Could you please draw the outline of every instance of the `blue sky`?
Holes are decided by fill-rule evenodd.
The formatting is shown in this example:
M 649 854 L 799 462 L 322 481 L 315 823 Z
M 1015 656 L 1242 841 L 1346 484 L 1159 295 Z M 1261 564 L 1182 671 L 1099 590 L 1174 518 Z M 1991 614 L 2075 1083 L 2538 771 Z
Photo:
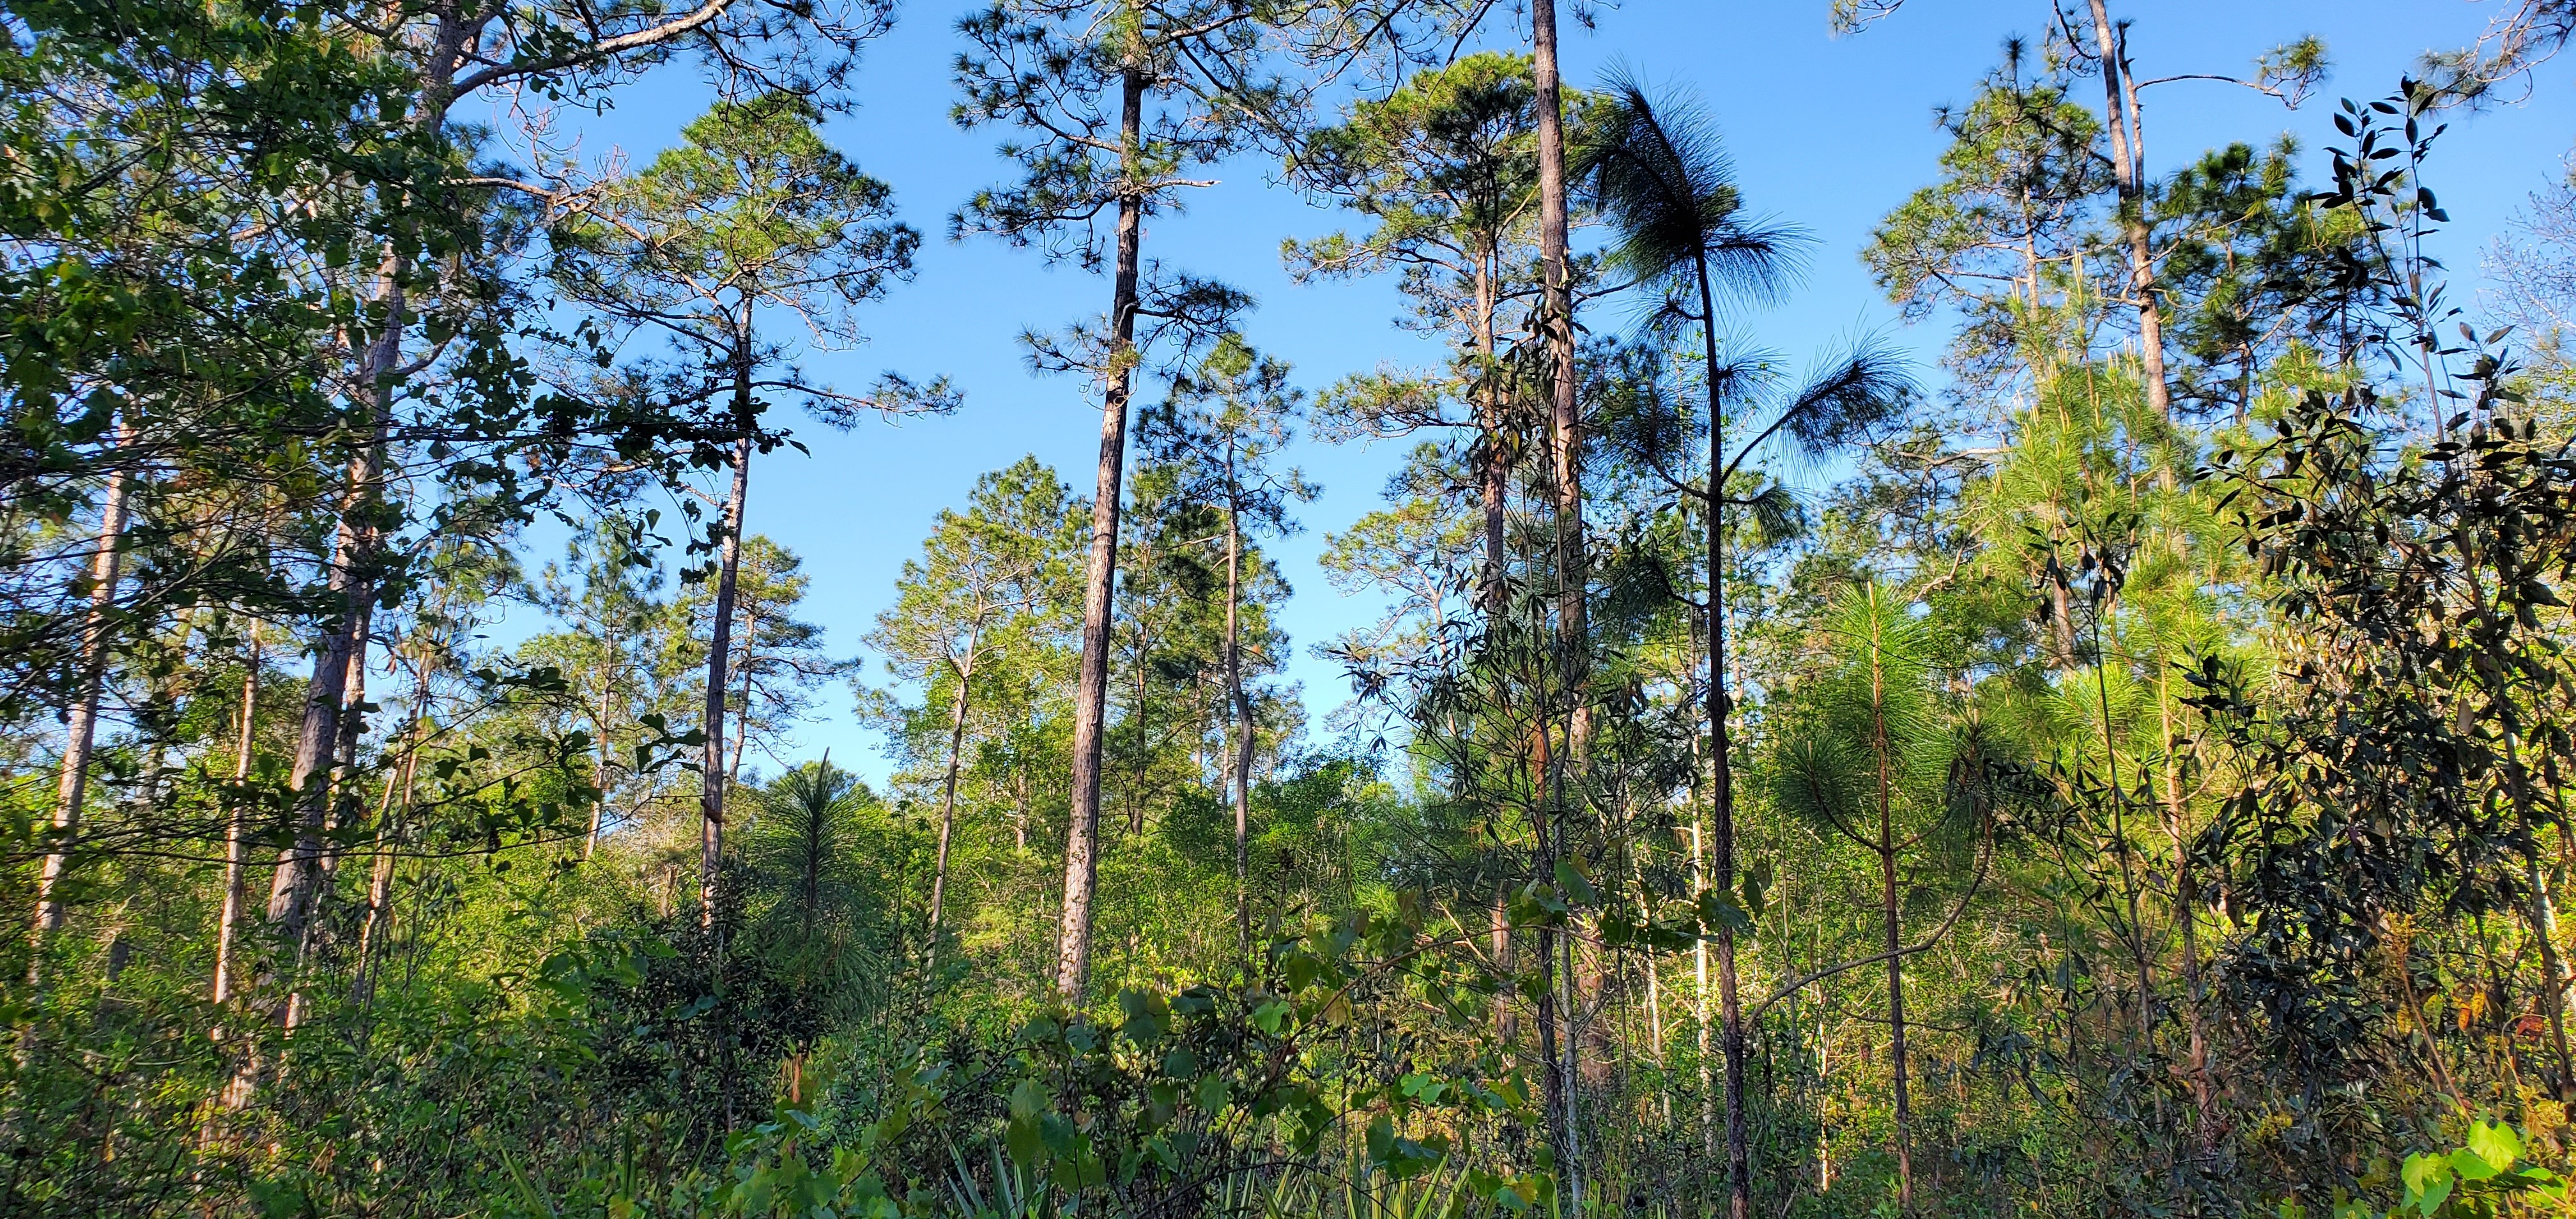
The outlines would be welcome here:
M 1105 309 L 1106 281 L 990 241 L 944 241 L 945 216 L 979 187 L 1007 179 L 991 132 L 961 132 L 948 121 L 955 18 L 970 5 L 911 0 L 893 33 L 870 47 L 854 86 L 855 113 L 832 120 L 826 133 L 867 171 L 893 184 L 902 215 L 925 234 L 917 279 L 865 313 L 869 344 L 808 361 L 818 375 L 857 387 L 885 368 L 953 378 L 967 396 L 958 415 L 839 432 L 800 426 L 810 457 L 783 450 L 755 467 L 747 524 L 802 556 L 814 581 L 806 610 L 840 653 L 854 652 L 937 510 L 960 501 L 977 476 L 1032 452 L 1088 490 L 1099 416 L 1093 387 L 1078 379 L 1032 375 L 1014 339 L 1024 327 L 1053 328 Z M 1942 142 L 1930 119 L 1935 105 L 1966 99 L 2009 35 L 2043 32 L 2048 0 L 1915 0 L 1863 35 L 1830 37 L 1823 0 L 1630 0 L 1595 10 L 1595 28 L 1566 31 L 1568 83 L 1591 83 L 1609 62 L 1696 93 L 1723 129 L 1751 206 L 1798 222 L 1817 238 L 1804 291 L 1747 325 L 1765 345 L 1800 354 L 1873 330 L 1911 351 L 1932 374 L 1943 335 L 1937 323 L 1903 327 L 1855 257 L 1877 218 L 1932 178 Z M 2145 101 L 2149 162 L 2163 173 L 2217 144 L 2298 135 L 2309 175 L 2321 173 L 2334 99 L 2383 96 L 2424 50 L 2468 44 L 2505 0 L 2114 0 L 2113 14 L 2135 18 L 2131 49 L 2142 76 L 2247 72 L 2259 52 L 2304 33 L 2326 40 L 2335 73 L 2300 112 L 2230 85 L 2184 82 L 2156 88 Z M 1245 328 L 1254 345 L 1289 360 L 1310 390 L 1356 370 L 1429 359 L 1430 348 L 1391 325 L 1401 308 L 1390 283 L 1292 286 L 1279 266 L 1280 239 L 1331 232 L 1342 218 L 1273 183 L 1271 163 L 1250 159 L 1223 167 L 1221 184 L 1148 228 L 1148 256 L 1249 289 L 1261 302 Z M 2548 66 L 2530 102 L 2459 122 L 2441 144 L 2433 178 L 2454 221 L 2438 248 L 2467 287 L 2481 246 L 2556 172 L 2576 130 L 2576 59 Z M 1347 694 L 1340 672 L 1305 649 L 1373 617 L 1371 605 L 1336 595 L 1313 564 L 1324 538 L 1375 507 L 1401 445 L 1301 446 L 1294 456 L 1325 494 L 1302 512 L 1306 532 L 1271 547 L 1298 591 L 1281 620 L 1299 655 L 1290 668 L 1316 721 Z M 587 155 L 621 148 L 636 165 L 673 140 L 706 96 L 669 72 L 620 93 L 616 110 L 577 127 Z M 887 769 L 877 739 L 851 720 L 846 691 L 833 690 L 799 738 L 801 757 L 823 751 L 875 778 Z M 537 540 L 535 561 L 553 557 L 556 542 Z

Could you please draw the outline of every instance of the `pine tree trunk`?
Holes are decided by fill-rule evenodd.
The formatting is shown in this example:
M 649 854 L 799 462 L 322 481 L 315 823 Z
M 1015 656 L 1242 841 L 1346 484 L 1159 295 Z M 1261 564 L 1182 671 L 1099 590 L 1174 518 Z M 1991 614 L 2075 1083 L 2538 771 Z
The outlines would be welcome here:
M 723 511 L 718 579 L 711 629 L 703 718 L 701 814 L 700 923 L 702 930 L 714 930 L 718 904 L 726 791 L 726 686 L 748 472 L 755 445 L 752 429 L 754 423 L 749 376 L 748 339 L 736 358 L 735 425 L 739 432 L 731 462 L 732 483 Z
M 1568 668 L 1565 685 L 1570 702 L 1568 748 L 1562 762 L 1579 770 L 1588 754 L 1589 737 L 1586 545 L 1582 484 L 1582 422 L 1580 417 L 1569 247 L 1568 191 L 1554 0 L 1532 0 L 1543 281 L 1542 316 L 1550 362 L 1550 448 L 1554 466 L 1557 561 L 1558 634 Z
M 746 754 L 752 713 L 754 652 L 758 621 L 756 613 L 746 616 L 743 631 L 741 681 L 741 708 L 735 732 L 731 758 L 727 768 L 727 781 L 729 785 L 737 780 Z
M 1476 285 L 1477 353 L 1480 361 L 1477 392 L 1480 459 L 1477 464 L 1483 524 L 1484 570 L 1480 588 L 1481 609 L 1490 628 L 1504 613 L 1508 559 L 1506 545 L 1506 501 L 1509 473 L 1509 448 L 1505 434 L 1504 397 L 1499 375 L 1494 318 L 1497 308 L 1491 251 L 1480 257 Z
M 1061 997 L 1078 1001 L 1087 985 L 1097 874 L 1102 754 L 1125 442 L 1139 271 L 1143 198 L 1139 184 L 1145 68 L 1132 53 L 1121 77 L 1121 193 L 1118 212 L 1109 352 L 1089 556 L 1086 571 L 1082 649 L 1074 709 L 1072 789 L 1055 983 Z
M 1901 917 L 1896 860 L 1898 848 L 1892 808 L 1894 780 L 1891 755 L 1893 748 L 1884 714 L 1886 692 L 1881 683 L 1877 641 L 1872 639 L 1873 748 L 1877 770 L 1879 838 L 1875 846 L 1881 865 L 1883 932 L 1887 966 L 1895 1138 L 1900 1213 L 1911 1210 L 1913 1199 L 1910 1154 L 1912 1120 L 1904 996 Z
M 2174 915 L 2180 931 L 2188 1043 L 2186 1068 L 2195 1103 L 2197 1130 L 2204 1141 L 2212 1132 L 2215 1099 L 2209 1075 L 2210 1065 L 2202 1011 L 2204 992 L 2197 945 L 2198 878 L 2189 858 L 2189 818 L 2176 758 L 2177 745 L 2167 679 L 2159 673 L 2158 698 L 2164 764 L 2162 782 L 2168 836 L 2174 852 Z
M 1712 1023 L 1710 1017 L 1710 961 L 1707 938 L 1702 937 L 1693 944 L 1694 999 L 1693 1006 L 1697 1053 L 1697 1069 L 1701 1100 L 1700 1120 L 1704 1153 L 1714 1160 L 1719 1152 L 1719 1096 L 1712 1068 Z M 1704 838 L 1701 826 L 1695 822 L 1690 828 L 1694 887 L 1705 892 L 1710 885 L 1705 863 Z
M 2096 45 L 2106 96 L 2106 115 L 2111 139 L 2123 234 L 2130 264 L 2129 290 L 2137 313 L 2143 376 L 2148 402 L 2162 418 L 2171 418 L 2172 408 L 2166 380 L 2158 286 L 2144 201 L 2142 131 L 2136 121 L 2134 85 L 2124 86 L 2127 76 L 2123 40 L 2108 17 L 2105 0 L 2089 0 Z
M 926 953 L 925 974 L 934 974 L 944 907 L 944 888 L 950 855 L 957 794 L 961 766 L 963 733 L 969 706 L 971 677 L 974 665 L 970 661 L 955 666 L 957 689 L 952 705 L 951 728 L 944 779 L 941 817 L 937 842 L 928 930 L 929 944 Z M 967 653 L 973 657 L 980 639 L 980 624 L 970 636 Z
M 352 990 L 353 1002 L 362 1007 L 371 1003 L 376 977 L 375 960 L 377 935 L 387 916 L 401 837 L 412 808 L 419 753 L 419 731 L 422 721 L 422 709 L 415 708 L 402 734 L 406 744 L 399 783 L 399 803 L 394 798 L 394 777 L 388 776 L 387 809 L 380 814 L 366 904 L 360 928 L 356 969 Z
M 234 989 L 232 955 L 246 894 L 249 807 L 243 789 L 254 762 L 256 709 L 263 664 L 260 637 L 263 624 L 254 621 L 243 682 L 233 778 L 235 790 L 227 795 L 230 806 L 226 827 L 226 870 L 214 949 L 215 965 L 210 1001 L 219 1007 L 229 1001 Z
M 370 389 L 371 436 L 350 461 L 342 492 L 342 505 L 328 582 L 340 603 L 340 617 L 325 626 L 307 688 L 289 782 L 297 809 L 297 836 L 279 864 L 268 912 L 283 951 L 296 955 L 303 945 L 322 877 L 323 843 L 352 657 L 361 652 L 377 589 L 371 572 L 379 537 L 370 515 L 382 492 L 381 477 L 396 395 L 406 297 L 401 260 L 389 254 L 379 278 L 379 299 L 384 302 L 384 332 L 368 345 L 359 372 Z
M 66 739 L 48 851 L 41 864 L 33 922 L 34 938 L 28 974 L 31 987 L 40 980 L 45 955 L 64 918 L 64 906 L 56 890 L 70 863 L 70 843 L 78 831 L 83 809 L 109 650 L 108 626 L 119 581 L 131 476 L 124 467 L 134 438 L 130 420 L 120 424 L 112 459 L 117 462 L 106 487 L 96 552 L 91 562 L 88 604 L 82 618 L 78 686 L 66 718 Z
M 1553 459 L 1559 650 L 1566 668 L 1562 681 L 1567 699 L 1567 748 L 1544 787 L 1551 795 L 1547 817 L 1561 816 L 1574 786 L 1563 772 L 1579 768 L 1589 748 L 1589 718 L 1584 695 L 1585 618 L 1580 444 L 1568 245 L 1568 200 L 1555 1 L 1531 0 L 1539 170 L 1542 271 L 1542 318 L 1550 360 L 1550 446 Z M 1542 1039 L 1551 1053 L 1547 1101 L 1558 1126 L 1559 1156 L 1569 1174 L 1570 1193 L 1577 1210 L 1582 1205 L 1572 1068 L 1552 1056 L 1558 1036 L 1555 987 L 1542 993 L 1539 1015 Z M 1565 835 L 1551 832 L 1542 848 L 1542 864 L 1550 875 Z M 1549 972 L 1559 969 L 1552 933 L 1543 930 L 1541 948 Z M 1563 1047 L 1569 1056 L 1575 1052 L 1570 1036 Z
M 1227 528 L 1226 668 L 1229 698 L 1236 718 L 1237 738 L 1233 759 L 1234 849 L 1238 942 L 1239 948 L 1249 948 L 1248 861 L 1249 776 L 1254 752 L 1254 720 L 1243 677 L 1240 624 L 1241 574 L 1240 494 L 1234 480 L 1234 460 L 1230 450 L 1227 462 L 1229 487 L 1237 490 L 1229 505 Z
M 609 790 L 611 764 L 610 719 L 614 697 L 619 655 L 614 623 L 610 622 L 604 632 L 604 664 L 606 668 L 594 723 L 598 736 L 593 788 L 598 792 L 592 808 L 581 858 L 586 861 L 593 857 L 602 831 Z
M 1711 284 L 1704 256 L 1697 266 L 1697 284 L 1702 307 L 1704 355 L 1709 372 L 1707 404 L 1709 439 L 1707 527 L 1709 676 L 1707 701 L 1713 768 L 1713 888 L 1732 897 L 1735 891 L 1735 832 L 1728 666 L 1724 535 L 1725 479 L 1723 402 L 1716 373 L 1718 354 Z M 1740 1001 L 1735 927 L 1723 923 L 1717 930 L 1715 949 L 1721 1017 L 1730 1219 L 1748 1219 L 1750 1212 L 1749 1138 L 1745 1101 L 1745 1038 Z

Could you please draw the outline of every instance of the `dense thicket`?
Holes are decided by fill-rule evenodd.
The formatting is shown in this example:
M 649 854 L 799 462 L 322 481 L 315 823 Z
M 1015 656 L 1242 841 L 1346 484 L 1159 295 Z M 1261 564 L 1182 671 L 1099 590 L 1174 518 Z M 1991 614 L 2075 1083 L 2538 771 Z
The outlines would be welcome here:
M 1717 114 L 1632 76 L 1560 80 L 1557 9 L 1431 0 L 1002 0 L 958 23 L 958 125 L 1000 128 L 1013 178 L 956 206 L 951 238 L 995 238 L 1106 279 L 1108 306 L 1017 353 L 1102 411 L 1091 478 L 1025 460 L 959 483 L 864 640 L 828 638 L 805 602 L 820 572 L 745 525 L 754 472 L 801 459 L 786 406 L 829 424 L 972 408 L 940 378 L 834 386 L 812 370 L 912 280 L 919 234 L 826 132 L 882 3 L 11 3 L 0 9 L 0 804 L 0 894 L 26 921 L 0 944 L 0 1213 L 36 1215 L 2082 1215 L 2477 1216 L 2567 1214 L 2570 1141 L 2576 687 L 2576 418 L 2564 354 L 2576 185 L 2537 197 L 2473 301 L 2436 258 L 2445 125 L 2503 100 L 2576 29 L 2563 2 L 2531 0 L 2385 97 L 2339 103 L 2335 144 L 2146 152 L 2151 89 L 2236 87 L 2312 105 L 2326 49 L 2306 39 L 2252 65 L 2137 65 L 2105 0 L 2049 7 L 2042 41 L 1960 69 L 1936 178 L 1887 213 L 1858 253 L 1896 307 L 1951 339 L 1940 371 L 1873 345 L 1783 356 L 1757 337 L 1816 245 L 1725 157 Z M 1248 159 L 1344 226 L 1281 248 L 1293 278 L 1387 277 L 1439 360 L 1313 385 L 1256 346 L 1252 299 L 1152 256 L 1145 222 Z M 1325 578 L 1388 609 L 1342 639 L 1291 641 L 1276 542 L 1323 492 L 1292 463 L 1303 445 L 1406 442 L 1383 505 L 1324 541 Z M 714 100 L 650 163 L 588 178 L 550 142 L 555 109 L 606 109 L 641 79 L 692 72 Z M 796 739 L 845 682 L 894 762 L 882 792 Z M 1296 645 L 1341 664 L 1355 694 L 1319 724 L 1284 676 Z M 1914 19 L 1893 0 L 1837 0 L 1843 28 Z M 525 130 L 457 119 L 479 97 Z

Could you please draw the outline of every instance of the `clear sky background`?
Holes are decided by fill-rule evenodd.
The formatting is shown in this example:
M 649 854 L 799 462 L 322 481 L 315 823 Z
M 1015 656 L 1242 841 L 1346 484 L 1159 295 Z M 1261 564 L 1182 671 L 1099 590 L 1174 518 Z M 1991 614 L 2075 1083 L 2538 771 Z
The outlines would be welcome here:
M 975 6 L 944 0 L 909 0 L 893 33 L 870 47 L 854 84 L 855 113 L 832 119 L 826 132 L 856 163 L 893 186 L 902 216 L 924 233 L 918 278 L 863 314 L 870 344 L 808 361 L 816 374 L 855 388 L 889 367 L 919 378 L 945 373 L 966 393 L 965 409 L 950 417 L 864 425 L 846 434 L 799 424 L 810 458 L 785 449 L 755 465 L 746 525 L 800 554 L 813 581 L 804 616 L 827 628 L 834 651 L 853 655 L 939 508 L 960 503 L 978 475 L 1033 453 L 1087 494 L 1097 448 L 1097 389 L 1081 379 L 1032 375 L 1014 336 L 1104 312 L 1107 281 L 988 240 L 945 241 L 945 217 L 977 188 L 1009 178 L 991 131 L 962 132 L 949 122 L 956 17 Z M 2038 42 L 2048 19 L 2047 0 L 1916 0 L 1862 35 L 1830 37 L 1824 0 L 1629 0 L 1595 8 L 1593 29 L 1569 24 L 1564 40 L 1568 84 L 1586 86 L 1611 62 L 1697 94 L 1723 130 L 1751 207 L 1799 223 L 1817 239 L 1804 290 L 1746 326 L 1763 343 L 1796 356 L 1875 331 L 1914 354 L 1927 377 L 1936 377 L 1942 325 L 1903 326 L 1856 258 L 1876 220 L 1934 177 L 1943 142 L 1931 119 L 1936 105 L 1965 101 L 2014 33 Z M 2247 75 L 2260 52 L 2305 33 L 2325 40 L 2335 71 L 2300 112 L 2227 84 L 2183 82 L 2149 91 L 2144 113 L 2151 170 L 2164 174 L 2218 144 L 2297 136 L 2307 179 L 2323 175 L 2335 99 L 2385 96 L 2425 50 L 2468 45 L 2506 0 L 2114 0 L 2114 16 L 2134 18 L 2131 52 L 2142 77 L 2201 72 Z M 1245 329 L 1254 345 L 1294 363 L 1297 382 L 1311 391 L 1353 371 L 1436 358 L 1430 345 L 1392 326 L 1402 307 L 1390 282 L 1293 286 L 1280 268 L 1280 239 L 1332 232 L 1344 218 L 1275 183 L 1272 162 L 1246 158 L 1145 234 L 1149 257 L 1250 290 L 1261 302 Z M 2576 131 L 2576 56 L 2545 67 L 2530 101 L 2454 122 L 2430 170 L 2453 223 L 2436 248 L 2468 292 L 2484 245 L 2557 173 Z M 1308 653 L 1309 646 L 1374 619 L 1374 605 L 1337 595 L 1314 564 L 1324 538 L 1376 507 L 1403 445 L 1297 446 L 1294 457 L 1325 494 L 1301 513 L 1305 532 L 1270 547 L 1297 591 L 1282 617 L 1313 728 L 1349 691 L 1337 667 Z M 674 69 L 619 93 L 617 110 L 577 127 L 586 155 L 620 149 L 640 167 L 708 100 Z M 877 780 L 887 769 L 880 739 L 853 720 L 847 690 L 832 690 L 798 738 L 798 758 L 823 752 Z M 531 562 L 554 558 L 561 536 L 538 532 Z M 1527 20 L 1498 13 L 1496 46 Z

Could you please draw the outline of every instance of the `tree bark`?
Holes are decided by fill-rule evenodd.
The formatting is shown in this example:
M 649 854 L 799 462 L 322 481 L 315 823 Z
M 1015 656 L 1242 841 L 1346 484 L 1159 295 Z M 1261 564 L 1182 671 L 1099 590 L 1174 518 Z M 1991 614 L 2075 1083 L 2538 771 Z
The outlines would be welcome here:
M 1479 438 L 1482 449 L 1478 466 L 1485 558 L 1480 607 L 1490 628 L 1504 612 L 1507 584 L 1506 513 L 1509 467 L 1503 388 L 1499 375 L 1494 317 L 1497 308 L 1493 253 L 1489 251 L 1480 256 L 1476 283 L 1477 305 L 1477 354 L 1480 362 L 1477 393 Z
M 1560 815 L 1574 785 L 1564 772 L 1578 768 L 1589 750 L 1589 721 L 1584 694 L 1586 621 L 1580 455 L 1570 281 L 1568 199 L 1555 0 L 1532 0 L 1533 59 L 1539 168 L 1542 275 L 1542 317 L 1550 363 L 1550 445 L 1553 464 L 1557 581 L 1557 642 L 1567 703 L 1567 748 L 1541 786 L 1550 797 L 1541 821 Z M 1577 1209 L 1581 1206 L 1572 1064 L 1555 1061 L 1558 1016 L 1554 985 L 1543 990 L 1538 1017 L 1544 1049 L 1550 1052 L 1548 1102 L 1556 1120 L 1559 1158 L 1569 1173 L 1569 1191 Z M 1565 836 L 1561 832 L 1544 835 L 1540 861 L 1551 874 Z M 1547 972 L 1560 969 L 1554 935 L 1543 929 L 1541 948 Z M 1570 1056 L 1575 1048 L 1569 1036 L 1563 1049 Z
M 1139 181 L 1146 68 L 1131 50 L 1121 81 L 1121 172 L 1109 348 L 1090 551 L 1086 571 L 1082 647 L 1074 711 L 1072 788 L 1055 984 L 1060 995 L 1069 1001 L 1081 998 L 1087 983 L 1097 876 L 1101 771 L 1118 534 L 1139 273 L 1143 198 Z
M 1693 944 L 1694 1003 L 1693 1008 L 1697 1054 L 1697 1070 L 1701 1096 L 1700 1120 L 1704 1153 L 1713 1160 L 1719 1155 L 1719 1096 L 1711 1065 L 1713 1059 L 1710 1012 L 1710 959 L 1707 939 L 1703 936 Z M 1705 891 L 1709 886 L 1703 830 L 1696 820 L 1690 827 L 1695 888 Z
M 78 689 L 66 715 L 66 740 L 48 849 L 41 864 L 33 922 L 34 938 L 28 974 L 31 987 L 40 979 L 45 955 L 66 914 L 57 887 L 69 866 L 71 841 L 77 833 L 85 802 L 89 766 L 95 742 L 96 721 L 102 699 L 108 649 L 107 629 L 121 572 L 122 546 L 131 477 L 123 464 L 133 440 L 133 426 L 129 418 L 120 423 L 102 510 L 97 552 L 91 562 L 88 605 L 83 615 Z
M 256 708 L 263 665 L 260 636 L 263 624 L 254 621 L 243 681 L 233 780 L 236 789 L 228 796 L 230 807 L 226 828 L 226 869 L 214 951 L 215 961 L 210 1001 L 219 1007 L 228 1001 L 233 992 L 232 950 L 246 895 L 249 809 L 243 788 L 254 762 Z
M 2142 371 L 2148 400 L 2162 418 L 2171 419 L 2172 409 L 2166 378 L 2158 287 L 2144 198 L 2142 131 L 2135 126 L 2135 91 L 2123 87 L 2127 72 L 2121 37 L 2108 17 L 2105 0 L 2089 0 L 2097 53 L 2103 79 L 2121 221 L 2130 264 L 2130 291 L 2137 314 Z
M 1901 918 L 1896 861 L 1898 847 L 1892 809 L 1894 779 L 1891 758 L 1893 746 L 1885 719 L 1885 692 L 1877 653 L 1878 641 L 1872 638 L 1873 749 L 1877 770 L 1879 837 L 1876 849 L 1881 865 L 1883 931 L 1887 961 L 1895 1147 L 1899 1187 L 1899 1213 L 1912 1210 L 1913 1201 L 1910 1155 L 1911 1105 L 1904 1000 Z
M 723 510 L 719 571 L 711 630 L 703 719 L 701 812 L 700 923 L 702 930 L 713 931 L 717 914 L 726 795 L 726 682 L 749 466 L 754 450 L 754 414 L 750 384 L 750 350 L 747 334 L 735 358 L 734 415 L 738 434 L 732 457 L 732 485 Z
M 944 779 L 941 818 L 937 841 L 932 899 L 930 908 L 925 973 L 934 974 L 944 906 L 944 887 L 951 847 L 957 791 L 961 767 L 963 734 L 970 700 L 970 685 L 974 664 L 971 660 L 954 666 L 958 684 L 952 707 L 950 739 Z M 972 658 L 980 641 L 980 625 L 970 636 L 967 653 Z
M 1532 0 L 1543 285 L 1542 319 L 1550 361 L 1550 435 L 1555 484 L 1559 646 L 1564 652 L 1569 713 L 1568 748 L 1561 762 L 1579 769 L 1589 750 L 1586 561 L 1582 484 L 1582 423 L 1579 411 L 1569 243 L 1568 191 L 1554 0 Z
M 614 621 L 605 624 L 602 687 L 593 723 L 598 735 L 593 787 L 598 793 L 593 805 L 581 857 L 586 861 L 592 858 L 602 832 L 609 791 L 611 762 L 610 723 L 620 659 Z
M 1232 767 L 1234 818 L 1234 867 L 1237 886 L 1236 915 L 1239 949 L 1249 949 L 1248 850 L 1249 775 L 1254 755 L 1253 714 L 1242 672 L 1240 627 L 1241 573 L 1240 491 L 1231 447 L 1226 458 L 1229 495 L 1227 534 L 1226 674 L 1230 702 L 1236 718 L 1237 738 Z
M 2186 989 L 2185 1013 L 2188 1033 L 2187 1068 L 2194 1100 L 2199 1134 L 2205 1145 L 2216 1116 L 2202 1009 L 2204 992 L 2197 945 L 2198 878 L 2188 855 L 2189 813 L 2178 770 L 2172 708 L 2165 677 L 2161 672 L 2157 686 L 2164 761 L 2162 783 L 2168 834 L 2173 850 L 2174 908 L 2181 939 L 2182 965 Z
M 402 734 L 406 745 L 401 766 L 399 804 L 393 798 L 395 777 L 388 775 L 387 811 L 380 815 L 366 905 L 360 928 L 356 970 L 352 991 L 354 1001 L 362 1007 L 370 1003 L 376 982 L 375 953 L 378 932 L 387 917 L 403 827 L 412 810 L 424 708 L 415 708 Z M 419 697 L 426 698 L 425 679 Z
M 361 368 L 373 396 L 369 404 L 371 436 L 349 462 L 328 582 L 340 602 L 340 617 L 324 627 L 306 693 L 289 782 L 297 810 L 295 839 L 279 862 L 268 910 L 283 951 L 300 952 L 322 878 L 323 836 L 330 810 L 332 784 L 352 658 L 363 650 L 368 620 L 377 591 L 371 568 L 379 538 L 371 510 L 381 491 L 382 465 L 393 416 L 405 302 L 400 259 L 389 256 L 380 278 L 379 296 L 387 305 L 383 332 L 369 345 Z
M 737 780 L 747 749 L 753 702 L 754 652 L 758 619 L 755 611 L 744 621 L 741 674 L 741 696 L 742 706 L 726 776 L 729 784 Z
M 1697 265 L 1697 284 L 1702 307 L 1704 352 L 1708 382 L 1707 405 L 1709 436 L 1707 527 L 1709 676 L 1707 701 L 1713 768 L 1713 888 L 1732 897 L 1735 891 L 1735 834 L 1725 601 L 1723 400 L 1717 375 L 1718 343 L 1714 327 L 1713 292 L 1704 254 Z M 1748 1219 L 1750 1212 L 1749 1137 L 1745 1104 L 1745 1041 L 1739 993 L 1735 927 L 1721 923 L 1715 943 L 1722 1035 L 1730 1219 Z

